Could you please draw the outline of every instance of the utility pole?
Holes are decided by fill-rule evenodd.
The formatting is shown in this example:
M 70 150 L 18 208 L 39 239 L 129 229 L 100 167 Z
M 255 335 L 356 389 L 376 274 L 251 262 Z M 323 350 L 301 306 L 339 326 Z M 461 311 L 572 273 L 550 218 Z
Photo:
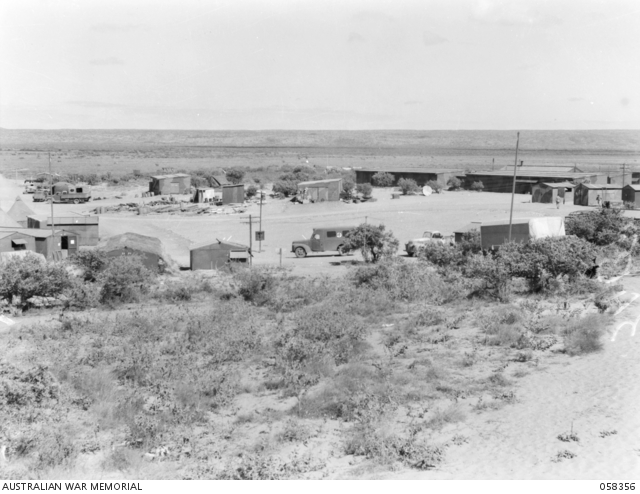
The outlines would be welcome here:
M 262 214 L 263 196 L 263 192 L 262 185 L 261 183 L 260 196 L 260 208 L 259 231 L 262 232 Z M 261 247 L 262 237 L 260 237 L 259 244 L 259 251 L 261 254 Z
M 252 266 L 252 241 L 253 231 L 252 229 L 253 221 L 252 215 L 249 215 L 248 220 L 248 222 L 241 222 L 245 224 L 249 223 L 249 244 L 250 242 L 249 251 L 250 255 L 249 259 L 250 263 L 250 266 Z
M 48 155 L 49 161 L 49 169 L 50 181 L 49 179 L 50 187 L 50 193 L 51 217 L 51 223 L 52 241 L 55 245 L 55 237 L 54 220 L 54 216 L 53 193 L 53 178 L 51 166 L 51 154 L 49 151 Z
M 626 167 L 626 163 L 623 163 L 622 168 L 623 172 L 622 179 L 622 187 L 626 186 L 625 185 Z
M 511 205 L 510 211 L 509 230 L 509 235 L 508 239 L 511 243 L 512 235 L 512 221 L 513 211 L 514 199 L 516 184 L 516 180 L 518 161 L 519 134 L 518 131 L 517 136 L 516 152 L 515 154 L 514 171 L 512 188 Z

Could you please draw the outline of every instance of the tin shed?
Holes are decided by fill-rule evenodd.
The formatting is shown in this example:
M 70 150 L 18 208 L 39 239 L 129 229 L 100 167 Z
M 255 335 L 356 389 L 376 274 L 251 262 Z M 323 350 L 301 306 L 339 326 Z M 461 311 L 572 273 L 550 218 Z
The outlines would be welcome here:
M 250 256 L 249 247 L 235 243 L 217 240 L 216 242 L 196 245 L 190 249 L 190 262 L 191 270 L 208 270 L 217 269 L 224 266 L 228 262 L 247 262 Z
M 244 185 L 240 184 L 235 185 L 228 185 L 222 187 L 222 200 L 223 204 L 244 203 Z
M 539 218 L 517 219 L 512 220 L 511 237 L 512 241 L 522 243 L 541 238 L 549 237 L 564 236 L 565 234 L 564 218 L 560 217 L 537 217 Z M 490 249 L 508 242 L 509 238 L 509 220 L 501 220 L 503 221 L 485 222 L 480 225 L 482 249 Z
M 623 202 L 628 203 L 632 203 L 636 207 L 640 206 L 640 184 L 631 184 L 623 187 L 622 192 L 622 198 Z
M 297 187 L 299 191 L 303 191 L 304 198 L 312 202 L 337 201 L 340 199 L 340 193 L 342 189 L 342 181 L 341 177 L 336 179 L 330 179 L 314 181 L 300 182 Z
M 558 197 L 564 202 L 566 188 L 564 183 L 558 183 L 538 182 L 532 186 L 532 203 L 554 203 Z
M 607 202 L 622 202 L 622 184 L 589 184 L 581 183 L 576 188 L 574 192 L 574 205 L 589 206 L 595 206 L 602 205 Z
M 55 235 L 49 230 L 24 229 L 20 228 L 16 229 L 4 228 L 0 230 L 0 252 L 8 252 L 28 250 L 42 255 L 49 259 L 61 260 L 77 251 L 78 247 L 78 243 L 77 236 L 71 232 L 63 230 L 55 230 Z
M 77 235 L 79 246 L 96 246 L 99 241 L 99 217 L 76 214 L 62 217 L 54 217 L 53 222 L 54 228 L 61 228 Z M 35 229 L 50 229 L 52 224 L 51 217 L 36 215 L 28 216 L 27 223 L 27 227 Z
M 181 194 L 186 194 L 190 192 L 191 180 L 191 176 L 183 173 L 179 173 L 177 174 L 162 175 L 150 176 L 151 180 L 149 183 L 149 191 L 156 195 Z

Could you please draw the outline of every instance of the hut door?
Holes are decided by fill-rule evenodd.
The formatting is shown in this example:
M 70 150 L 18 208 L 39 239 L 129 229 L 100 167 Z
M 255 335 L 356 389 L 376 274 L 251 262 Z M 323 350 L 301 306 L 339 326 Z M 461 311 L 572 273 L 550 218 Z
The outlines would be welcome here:
M 35 243 L 36 245 L 35 252 L 43 255 L 46 257 L 47 252 L 46 245 L 46 239 L 44 238 L 36 238 L 36 242 Z
M 180 192 L 179 183 L 177 182 L 171 182 L 170 185 L 170 193 L 175 194 L 181 193 Z
M 61 236 L 61 250 L 68 250 L 69 255 L 74 254 L 77 250 L 78 244 L 76 236 Z

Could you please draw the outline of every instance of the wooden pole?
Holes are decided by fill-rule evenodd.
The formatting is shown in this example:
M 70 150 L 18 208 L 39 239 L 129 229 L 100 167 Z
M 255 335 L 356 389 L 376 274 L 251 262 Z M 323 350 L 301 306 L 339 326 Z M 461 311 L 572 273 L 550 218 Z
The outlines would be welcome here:
M 252 217 L 253 216 L 249 215 L 249 222 L 250 240 L 250 266 L 252 266 Z
M 50 182 L 50 194 L 51 216 L 51 223 L 52 241 L 55 245 L 55 237 L 54 220 L 54 216 L 53 193 L 53 180 L 51 164 L 51 156 L 49 151 L 49 168 Z
M 516 184 L 517 169 L 518 157 L 519 137 L 519 133 L 518 131 L 517 136 L 516 152 L 515 154 L 514 171 L 512 188 L 511 205 L 510 211 L 509 230 L 509 235 L 508 239 L 511 243 L 512 235 L 512 221 L 514 200 Z
M 263 198 L 263 194 L 262 187 L 261 185 L 260 194 L 260 212 L 259 229 L 261 233 L 262 231 L 262 212 Z M 259 244 L 259 252 L 263 252 L 261 250 L 261 244 L 262 240 L 260 239 L 263 237 L 260 237 Z

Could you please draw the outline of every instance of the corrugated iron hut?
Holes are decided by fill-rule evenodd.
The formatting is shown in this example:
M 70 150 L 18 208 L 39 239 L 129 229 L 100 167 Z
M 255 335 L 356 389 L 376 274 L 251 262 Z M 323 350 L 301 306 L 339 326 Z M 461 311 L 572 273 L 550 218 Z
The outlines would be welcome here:
M 162 175 L 150 176 L 151 179 L 149 183 L 149 191 L 156 195 L 181 194 L 186 194 L 190 192 L 191 180 L 191 176 L 183 173 L 178 173 L 176 174 Z
M 22 201 L 21 196 L 17 196 L 15 202 L 9 210 L 7 214 L 24 228 L 28 228 L 28 216 L 36 214 Z
M 330 179 L 313 181 L 301 182 L 297 185 L 299 191 L 303 191 L 303 197 L 311 202 L 339 201 L 340 197 L 340 193 L 342 190 L 342 181 L 341 177 L 336 179 Z
M 560 217 L 537 217 L 539 218 L 519 219 L 513 219 L 511 229 L 511 241 L 523 243 L 540 238 L 561 236 L 565 236 L 564 218 Z M 509 220 L 501 220 L 503 221 L 483 222 L 480 226 L 482 245 L 482 249 L 490 249 L 508 242 L 509 238 Z
M 63 230 L 55 230 L 55 236 L 50 230 L 20 229 L 1 228 L 0 231 L 0 252 L 8 252 L 28 250 L 43 255 L 48 259 L 61 260 L 78 250 L 78 243 L 77 236 L 71 232 Z
M 602 184 L 582 183 L 577 186 L 574 192 L 574 205 L 589 206 L 596 206 L 608 203 L 615 202 L 617 203 L 622 202 L 622 184 Z
M 54 217 L 53 222 L 54 228 L 60 228 L 73 233 L 77 235 L 79 246 L 96 246 L 99 241 L 99 216 L 89 216 L 77 214 L 72 215 L 61 217 Z M 27 227 L 37 229 L 50 229 L 52 224 L 51 217 L 47 217 L 38 215 L 33 215 L 28 217 Z
M 516 193 L 526 194 L 532 192 L 533 185 L 540 182 L 548 183 L 567 182 L 580 182 L 587 179 L 596 184 L 601 177 L 593 172 L 583 172 L 576 167 L 544 166 L 540 167 L 528 166 L 519 166 L 517 170 L 516 183 Z M 472 171 L 458 177 L 464 180 L 467 189 L 475 182 L 482 182 L 484 192 L 512 192 L 513 182 L 513 165 L 500 170 L 490 171 Z
M 244 203 L 244 185 L 240 184 L 234 185 L 227 185 L 222 187 L 222 200 L 223 204 Z
M 474 231 L 480 232 L 481 222 L 472 222 L 454 231 L 454 235 L 455 243 L 459 243 L 463 241 L 464 234 Z
M 555 203 L 557 197 L 559 197 L 563 202 L 565 198 L 566 186 L 564 182 L 557 183 L 539 182 L 532 186 L 532 203 Z
M 156 272 L 162 269 L 178 271 L 177 264 L 166 252 L 162 243 L 159 239 L 134 233 L 128 232 L 123 234 L 112 236 L 99 243 L 97 249 L 105 251 L 108 257 L 117 257 L 123 255 L 140 255 L 144 265 L 149 269 Z M 162 259 L 162 263 L 158 262 Z
M 640 184 L 631 184 L 623 187 L 622 192 L 622 198 L 623 202 L 628 203 L 632 203 L 636 207 L 640 206 Z
M 394 178 L 394 186 L 401 178 L 415 180 L 419 186 L 424 186 L 427 182 L 432 181 L 438 182 L 442 186 L 446 185 L 450 177 L 457 175 L 460 171 L 445 169 L 433 169 L 411 168 L 405 169 L 380 170 L 366 169 L 356 169 L 356 184 L 368 183 L 372 183 L 372 177 L 379 172 L 385 172 L 391 174 Z
M 217 240 L 214 244 L 209 242 L 194 246 L 190 250 L 190 262 L 191 270 L 209 270 L 221 268 L 228 262 L 247 262 L 250 256 L 249 247 L 243 245 L 230 242 Z

